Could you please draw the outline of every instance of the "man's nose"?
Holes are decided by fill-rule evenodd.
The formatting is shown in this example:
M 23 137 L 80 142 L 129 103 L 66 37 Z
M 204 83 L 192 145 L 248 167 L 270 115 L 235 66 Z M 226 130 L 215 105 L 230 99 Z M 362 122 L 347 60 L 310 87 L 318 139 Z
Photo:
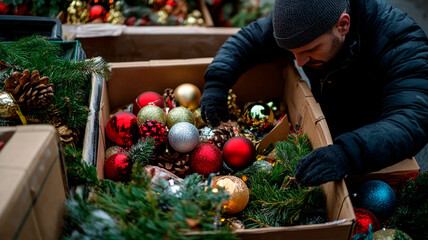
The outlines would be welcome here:
M 310 57 L 304 54 L 295 54 L 297 53 L 294 54 L 297 62 L 297 64 L 300 68 L 301 67 L 307 63 L 308 61 L 309 63 Z

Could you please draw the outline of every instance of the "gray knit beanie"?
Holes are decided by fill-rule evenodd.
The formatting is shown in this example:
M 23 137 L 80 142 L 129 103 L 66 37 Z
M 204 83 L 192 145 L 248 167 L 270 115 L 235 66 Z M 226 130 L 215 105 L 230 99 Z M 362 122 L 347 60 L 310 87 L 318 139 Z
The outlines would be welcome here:
M 332 28 L 344 11 L 347 6 L 347 0 L 275 0 L 273 12 L 273 20 L 274 36 L 278 45 L 282 48 L 287 49 L 294 49 L 306 45 Z

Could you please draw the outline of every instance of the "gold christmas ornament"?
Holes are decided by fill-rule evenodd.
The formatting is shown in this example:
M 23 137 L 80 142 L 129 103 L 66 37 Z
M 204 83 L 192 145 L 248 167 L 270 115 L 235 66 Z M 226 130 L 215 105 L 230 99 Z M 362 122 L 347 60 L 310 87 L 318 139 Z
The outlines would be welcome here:
M 194 10 L 189 14 L 187 15 L 185 21 L 184 19 L 184 24 L 187 25 L 192 25 L 190 26 L 197 25 L 202 25 L 204 24 L 204 20 L 203 20 L 201 12 L 198 10 Z
M 226 210 L 225 213 L 228 214 L 235 214 L 241 212 L 246 206 L 249 200 L 249 189 L 245 183 L 242 179 L 235 176 L 227 175 L 229 176 L 222 176 L 213 178 L 213 187 L 223 187 L 229 193 L 230 199 L 225 205 Z
M 89 21 L 89 12 L 86 5 L 86 2 L 79 0 L 73 0 L 67 9 L 67 22 L 68 24 L 85 23 Z
M 175 100 L 180 104 L 178 105 L 191 109 L 189 110 L 193 110 L 199 107 L 200 103 L 201 93 L 198 87 L 193 84 L 188 83 L 184 83 L 176 87 L 174 91 Z
M 112 4 L 110 7 L 110 9 L 106 16 L 106 21 L 107 23 L 116 24 L 123 24 L 125 19 L 124 18 L 121 12 L 120 7 L 121 3 L 122 2 L 118 1 L 114 4 L 114 8 Z
M 152 105 L 148 105 L 144 107 L 138 112 L 137 119 L 138 126 L 140 126 L 148 120 L 154 120 L 165 125 L 166 125 L 166 115 L 165 113 L 160 107 Z
M 394 229 L 387 229 L 383 230 L 379 230 L 373 233 L 373 240 L 393 240 L 397 239 L 408 240 L 412 240 L 412 238 L 404 232 L 400 230 Z
M 124 149 L 122 147 L 118 146 L 112 146 L 108 148 L 105 153 L 105 159 L 106 159 L 113 155 L 124 151 Z
M 173 109 L 169 111 L 167 118 L 167 125 L 168 129 L 171 129 L 172 126 L 179 122 L 190 122 L 188 123 L 194 124 L 195 120 L 193 115 L 191 111 L 189 109 L 180 106 L 180 107 L 173 108 Z
M 201 114 L 201 108 L 198 108 L 192 111 L 192 112 L 195 119 L 195 126 L 199 129 L 205 126 L 206 126 L 206 124 L 203 120 Z
M 158 20 L 157 20 L 159 24 L 167 24 L 167 21 L 169 16 L 166 9 L 164 8 L 160 10 L 157 13 Z
M 20 124 L 26 125 L 27 124 L 26 120 L 19 107 L 15 100 L 10 93 L 4 91 L 0 91 L 0 114 L 1 126 L 6 126 Z

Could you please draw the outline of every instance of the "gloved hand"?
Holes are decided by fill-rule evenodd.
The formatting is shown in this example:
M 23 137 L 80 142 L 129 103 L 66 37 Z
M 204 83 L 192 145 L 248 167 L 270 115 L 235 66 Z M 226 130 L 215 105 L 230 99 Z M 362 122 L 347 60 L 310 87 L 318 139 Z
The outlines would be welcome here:
M 350 165 L 349 160 L 345 153 L 340 145 L 328 145 L 330 146 L 321 147 L 314 150 L 306 156 L 301 158 L 296 165 L 295 174 L 296 180 L 305 186 L 316 186 L 325 183 L 329 181 L 338 180 L 342 179 L 350 173 Z
M 205 122 L 213 127 L 217 127 L 220 123 L 220 121 L 226 122 L 229 118 L 228 110 L 227 105 L 227 92 L 219 88 L 209 88 L 204 90 L 201 99 L 201 114 L 202 118 Z

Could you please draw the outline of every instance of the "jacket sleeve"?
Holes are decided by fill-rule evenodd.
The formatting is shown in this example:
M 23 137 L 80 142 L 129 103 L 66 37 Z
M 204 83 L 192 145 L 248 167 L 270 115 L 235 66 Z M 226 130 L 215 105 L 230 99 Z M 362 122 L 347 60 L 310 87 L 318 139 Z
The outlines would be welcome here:
M 376 75 L 380 81 L 381 89 L 381 115 L 377 121 L 351 132 L 340 135 L 335 139 L 335 143 L 343 145 L 346 153 L 351 160 L 353 174 L 375 171 L 415 155 L 428 142 L 428 43 L 426 35 L 416 23 L 403 12 L 380 0 L 372 1 L 372 6 L 367 6 L 367 13 L 365 35 L 367 45 L 370 49 L 371 55 L 368 60 L 374 67 Z
M 281 53 L 286 51 L 278 47 L 273 36 L 272 15 L 270 15 L 264 18 L 261 18 L 254 22 L 243 28 L 237 33 L 230 37 L 224 44 L 216 55 L 205 74 L 205 78 L 206 82 L 205 89 L 214 87 L 222 89 L 227 92 L 236 82 L 242 74 L 254 65 L 272 60 L 279 57 Z

